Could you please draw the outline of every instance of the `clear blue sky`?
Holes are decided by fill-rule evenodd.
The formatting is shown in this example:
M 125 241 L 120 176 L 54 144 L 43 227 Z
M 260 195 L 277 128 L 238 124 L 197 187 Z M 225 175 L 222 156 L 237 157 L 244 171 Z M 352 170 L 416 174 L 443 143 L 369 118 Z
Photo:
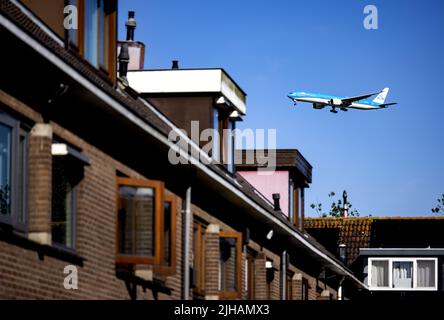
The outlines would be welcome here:
M 208 67 L 223 67 L 247 93 L 247 114 L 240 128 L 277 128 L 277 146 L 281 148 L 298 148 L 313 166 L 313 183 L 307 191 L 307 210 L 310 215 L 316 215 L 308 205 L 314 202 L 322 202 L 328 207 L 330 203 L 327 194 L 331 191 L 341 193 L 345 188 L 353 205 L 364 215 L 430 215 L 437 198 L 444 192 L 444 1 L 359 1 L 355 0 L 327 1 L 313 0 L 307 1 L 279 0 L 171 1 L 121 0 L 119 6 L 119 39 L 125 39 L 124 23 L 128 10 L 135 10 L 137 23 L 136 39 L 145 42 L 147 48 L 145 68 L 170 68 L 172 59 L 178 59 L 183 68 Z M 374 111 L 352 111 L 333 114 L 326 110 L 314 110 L 308 105 L 294 106 L 285 96 L 293 90 L 310 91 L 350 96 L 376 91 L 386 86 L 391 87 L 387 102 L 395 101 L 400 104 L 390 109 Z M 379 30 L 366 30 L 363 26 L 363 9 L 366 4 L 376 4 L 379 15 Z

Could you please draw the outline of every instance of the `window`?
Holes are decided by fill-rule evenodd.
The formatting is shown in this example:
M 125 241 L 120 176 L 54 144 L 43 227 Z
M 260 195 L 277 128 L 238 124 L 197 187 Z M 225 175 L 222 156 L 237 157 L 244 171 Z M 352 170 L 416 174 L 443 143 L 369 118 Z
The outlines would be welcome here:
M 369 258 L 369 278 L 370 288 L 373 290 L 437 290 L 437 258 Z
M 84 170 L 84 165 L 89 165 L 89 160 L 85 155 L 64 143 L 52 143 L 52 182 L 51 225 L 52 241 L 54 245 L 58 245 L 66 248 L 75 249 L 77 198 L 77 187 L 79 183 L 83 178 Z
M 255 259 L 256 253 L 251 251 L 252 250 L 247 250 L 246 269 L 246 277 L 247 281 L 246 285 L 247 297 L 248 300 L 254 300 L 255 298 Z
M 304 278 L 302 279 L 301 294 L 301 300 L 309 300 L 309 293 L 308 295 L 309 290 L 309 286 L 308 279 Z
M 392 274 L 393 282 L 393 288 L 413 288 L 413 262 L 409 261 L 393 261 L 393 276 Z
M 216 161 L 220 161 L 220 142 L 219 121 L 219 111 L 217 108 L 213 108 L 213 129 L 215 130 L 213 138 L 214 139 L 212 149 L 212 158 Z
M 116 39 L 116 1 L 112 0 L 68 0 L 68 3 L 77 7 L 78 17 L 78 29 L 70 29 L 66 31 L 67 46 L 77 52 L 87 60 L 91 65 L 104 71 L 114 78 L 115 71 Z
M 194 260 L 193 265 L 193 276 L 194 292 L 199 295 L 203 295 L 205 290 L 205 236 L 205 228 L 201 223 L 196 221 L 194 224 L 193 233 Z
M 25 231 L 26 217 L 26 198 L 27 192 L 26 188 L 27 152 L 27 132 L 21 128 L 20 122 L 5 114 L 0 113 L 0 222 L 12 225 L 17 230 Z
M 176 265 L 176 215 L 177 211 L 176 198 L 175 196 L 164 196 L 164 203 L 163 214 L 161 218 L 161 227 L 162 231 L 161 236 L 161 240 L 160 265 L 154 268 L 155 271 L 166 275 L 170 275 L 175 273 Z
M 219 267 L 219 285 L 220 297 L 228 299 L 240 298 L 241 290 L 241 234 L 237 232 L 227 231 L 221 231 L 219 234 L 219 248 L 220 252 Z
M 293 278 L 293 273 L 291 272 L 287 272 L 286 279 L 286 300 L 292 300 L 293 298 Z
M 98 67 L 98 62 L 99 42 L 97 38 L 99 34 L 99 5 L 100 1 L 96 0 L 88 0 L 84 2 L 85 7 L 84 20 L 85 25 L 84 32 L 84 55 L 85 59 L 89 61 L 93 66 Z
M 290 221 L 294 221 L 294 199 L 294 184 L 293 179 L 290 178 L 289 183 L 289 203 L 288 218 Z
M 374 287 L 389 287 L 389 262 L 387 261 L 381 260 L 383 261 L 373 261 L 372 265 L 371 266 L 371 275 L 372 273 L 371 286 Z
M 126 264 L 160 264 L 161 252 L 161 219 L 164 208 L 163 195 L 163 183 L 159 181 L 125 178 L 117 178 L 118 190 L 118 226 L 117 255 L 116 259 L 117 263 Z
M 53 156 L 52 167 L 52 210 L 51 218 L 52 240 L 53 244 L 59 244 L 70 248 L 74 248 L 75 223 L 76 201 L 76 186 L 78 181 L 76 176 L 75 169 L 70 166 L 66 157 L 60 156 Z
M 268 259 L 267 258 L 266 265 L 266 280 L 267 300 L 271 300 L 272 298 L 272 285 L 275 277 L 275 273 L 276 269 L 273 265 L 273 261 Z

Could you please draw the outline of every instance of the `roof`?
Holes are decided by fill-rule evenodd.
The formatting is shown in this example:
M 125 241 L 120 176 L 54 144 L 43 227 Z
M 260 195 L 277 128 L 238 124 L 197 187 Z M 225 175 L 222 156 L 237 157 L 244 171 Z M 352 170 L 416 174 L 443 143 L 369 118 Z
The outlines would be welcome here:
M 72 77 L 88 90 L 94 93 L 96 97 L 106 103 L 116 111 L 120 112 L 120 116 L 136 124 L 164 144 L 170 143 L 167 138 L 171 130 L 178 129 L 156 109 L 145 100 L 126 91 L 117 89 L 86 62 L 64 48 L 63 44 L 55 40 L 37 25 L 19 8 L 9 1 L 0 0 L 0 25 L 16 36 L 19 40 L 24 42 L 36 52 L 43 56 L 63 72 Z M 236 200 L 251 211 L 255 210 L 263 222 L 266 218 L 268 224 L 273 223 L 275 228 L 286 235 L 293 244 L 297 244 L 309 253 L 317 261 L 321 261 L 327 266 L 336 272 L 349 278 L 359 286 L 364 286 L 351 272 L 321 245 L 314 239 L 298 230 L 278 212 L 274 211 L 273 206 L 257 194 L 254 188 L 239 175 L 231 175 L 214 164 L 204 165 L 196 160 L 192 164 L 196 166 L 204 177 L 213 183 L 213 187 L 231 192 Z M 198 147 L 188 138 L 187 143 L 190 148 L 188 156 L 193 157 L 192 149 Z
M 442 236 L 442 230 L 444 230 L 444 217 L 434 216 L 426 216 L 424 217 L 347 217 L 349 218 L 340 217 L 306 218 L 305 223 L 305 229 L 313 236 L 325 246 L 335 253 L 338 245 L 342 243 L 347 245 L 347 263 L 350 264 L 359 256 L 361 248 L 421 248 L 432 247 L 437 248 L 444 247 L 444 239 Z M 331 230 L 336 230 L 337 234 L 332 236 Z
M 419 256 L 430 256 L 434 257 L 439 256 L 444 256 L 444 248 L 360 248 L 360 256 L 408 256 L 412 257 Z
M 173 94 L 182 93 L 186 94 L 193 93 L 209 93 L 221 95 L 228 99 L 233 107 L 242 114 L 246 114 L 246 94 L 231 78 L 223 69 L 220 68 L 216 69 L 174 69 L 152 70 L 141 70 L 129 71 L 127 76 L 130 84 L 135 90 L 142 94 Z
M 235 150 L 235 162 L 237 170 L 255 170 L 269 166 L 269 158 L 274 152 L 276 161 L 276 168 L 279 169 L 295 170 L 308 183 L 312 183 L 312 166 L 297 149 L 272 149 L 268 150 L 258 149 Z

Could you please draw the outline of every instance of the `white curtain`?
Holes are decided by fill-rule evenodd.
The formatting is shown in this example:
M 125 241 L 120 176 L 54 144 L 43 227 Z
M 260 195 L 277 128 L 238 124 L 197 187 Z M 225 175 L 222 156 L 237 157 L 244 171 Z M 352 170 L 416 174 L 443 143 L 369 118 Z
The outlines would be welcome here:
M 371 268 L 371 286 L 376 287 L 387 287 L 388 285 L 388 261 L 372 261 Z
M 421 260 L 417 260 L 417 287 L 434 287 L 435 283 L 435 265 L 434 261 Z
M 413 285 L 412 281 L 413 277 L 413 262 L 393 262 L 393 285 L 394 287 L 411 288 Z

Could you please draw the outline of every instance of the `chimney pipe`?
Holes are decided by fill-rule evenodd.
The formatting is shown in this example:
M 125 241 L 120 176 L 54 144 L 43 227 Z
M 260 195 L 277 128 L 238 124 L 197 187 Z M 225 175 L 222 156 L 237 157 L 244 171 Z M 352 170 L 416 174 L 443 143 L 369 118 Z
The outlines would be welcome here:
M 127 43 L 123 43 L 121 47 L 121 48 L 118 59 L 119 63 L 119 77 L 126 81 L 127 81 L 127 75 L 129 59 L 130 59 L 129 54 L 128 45 Z
M 343 192 L 343 215 L 346 219 L 348 216 L 348 209 L 347 194 L 345 190 Z
M 347 249 L 345 244 L 341 243 L 340 245 L 339 243 L 339 250 L 338 248 L 339 254 L 339 258 L 346 266 L 347 262 L 347 254 L 346 249 Z
M 126 40 L 129 41 L 134 41 L 134 34 L 136 26 L 135 13 L 134 11 L 129 11 L 128 14 L 128 19 L 125 24 L 127 31 L 127 35 Z
M 179 69 L 179 64 L 178 60 L 172 60 L 172 69 Z
M 276 193 L 272 194 L 272 195 L 274 203 L 274 210 L 277 211 L 281 210 L 280 207 L 280 195 L 279 193 Z

